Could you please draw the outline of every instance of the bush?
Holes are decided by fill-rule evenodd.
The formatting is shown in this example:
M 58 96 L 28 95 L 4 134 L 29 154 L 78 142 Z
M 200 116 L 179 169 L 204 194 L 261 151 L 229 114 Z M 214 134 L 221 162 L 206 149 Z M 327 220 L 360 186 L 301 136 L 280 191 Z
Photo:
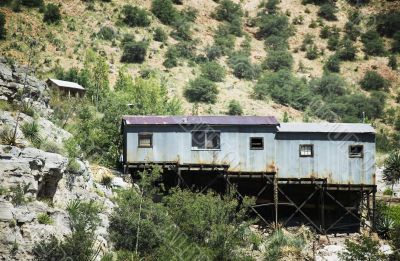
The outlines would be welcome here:
M 4 13 L 0 12 L 0 40 L 7 38 L 6 37 L 6 33 L 7 35 L 5 26 L 6 25 L 6 21 Z
M 358 242 L 354 242 L 346 239 L 345 244 L 345 251 L 339 254 L 340 259 L 344 261 L 365 260 L 386 260 L 386 256 L 380 251 L 380 246 L 379 241 L 375 241 L 370 237 L 363 234 Z
M 190 101 L 188 102 L 196 102 L 209 103 L 213 104 L 217 101 L 218 89 L 216 85 L 211 81 L 206 78 L 202 77 L 199 77 L 195 79 L 190 81 L 188 86 L 187 87 L 184 92 L 185 97 Z
M 269 49 L 274 50 L 285 50 L 289 48 L 287 37 L 272 35 L 265 39 L 265 44 Z
M 348 39 L 345 39 L 341 44 L 337 53 L 338 53 L 338 57 L 342 60 L 347 61 L 354 61 L 356 56 L 357 50 L 358 49 L 354 46 L 352 41 Z
M 269 52 L 267 57 L 262 66 L 263 66 L 264 69 L 269 69 L 275 71 L 277 71 L 283 69 L 291 69 L 293 64 L 293 58 L 290 52 L 289 52 L 285 50 L 281 50 L 279 51 L 271 51 Z
M 229 28 L 223 25 L 220 25 L 215 33 L 214 40 L 214 46 L 218 46 L 222 52 L 224 54 L 228 54 L 234 49 L 235 41 L 235 36 L 230 33 Z
M 391 47 L 392 52 L 397 53 L 399 53 L 400 51 L 400 31 L 396 32 L 393 36 L 393 38 L 392 49 Z M 0 23 L 1 25 L 1 21 Z
M 346 89 L 346 85 L 347 85 L 343 78 L 336 74 L 331 74 L 327 73 L 329 74 L 325 74 L 320 78 L 316 78 L 311 80 L 309 85 L 314 94 L 318 94 L 324 97 L 329 99 L 332 98 L 345 95 L 347 93 Z
M 285 15 L 262 15 L 257 21 L 257 23 L 259 27 L 259 29 L 257 33 L 257 37 L 261 38 L 265 38 L 269 37 L 273 35 L 282 37 L 287 38 L 291 35 L 293 30 L 292 29 L 289 25 L 289 21 L 287 16 Z
M 277 72 L 268 73 L 262 76 L 254 87 L 254 93 L 257 98 L 263 99 L 269 96 L 275 101 L 281 104 L 292 106 L 294 108 L 299 109 L 303 109 L 310 103 L 312 95 L 307 85 L 302 81 L 298 79 L 288 70 L 281 70 Z
M 228 105 L 228 110 L 227 114 L 230 115 L 241 115 L 243 114 L 243 110 L 241 105 L 240 104 L 237 100 L 231 100 Z
M 60 10 L 58 5 L 53 4 L 49 3 L 51 4 L 47 4 L 45 10 L 44 14 L 43 21 L 49 24 L 55 23 L 59 23 L 61 20 L 61 15 Z
M 382 39 L 377 32 L 373 30 L 369 30 L 361 36 L 361 40 L 364 46 L 363 50 L 366 54 L 371 55 L 379 56 L 384 55 L 385 51 L 384 47 L 384 43 Z
M 207 57 L 209 60 L 213 60 L 217 59 L 222 56 L 224 52 L 223 51 L 221 46 L 217 45 L 213 45 L 206 48 L 206 53 Z
M 231 22 L 238 18 L 243 16 L 243 12 L 241 7 L 240 4 L 235 3 L 230 0 L 222 0 L 219 4 L 214 15 L 217 20 Z
M 29 7 L 42 7 L 44 4 L 43 0 L 21 0 L 21 3 L 26 6 Z
M 97 34 L 100 39 L 111 41 L 112 40 L 115 38 L 116 34 L 113 28 L 108 26 L 103 26 L 99 31 Z
M 330 36 L 330 32 L 331 28 L 327 25 L 325 25 L 321 28 L 320 33 L 320 38 L 325 39 L 326 39 Z
M 133 27 L 135 26 L 144 27 L 149 26 L 151 21 L 150 20 L 146 11 L 136 6 L 129 5 L 125 5 L 122 10 L 123 18 L 123 22 L 129 26 Z
M 311 233 L 297 233 L 294 235 L 290 233 L 286 233 L 281 229 L 277 229 L 270 235 L 267 241 L 266 247 L 265 260 L 281 260 L 285 256 L 293 256 L 295 260 L 303 260 L 308 259 L 301 254 L 302 250 L 310 239 L 312 235 Z
M 363 79 L 360 82 L 361 87 L 366 90 L 379 90 L 386 89 L 388 84 L 386 80 L 378 73 L 374 71 L 367 71 L 364 75 Z
M 314 59 L 318 58 L 319 54 L 317 46 L 314 43 L 313 45 L 309 45 L 306 50 L 306 58 L 310 60 L 314 60 Z
M 124 48 L 123 53 L 121 58 L 121 62 L 128 63 L 141 63 L 145 60 L 148 46 L 147 43 L 142 41 L 143 42 L 131 42 L 124 45 Z
M 229 58 L 229 64 L 232 69 L 233 69 L 233 73 L 237 78 L 251 80 L 257 78 L 260 72 L 260 69 L 255 65 L 253 65 L 248 57 L 240 54 L 234 54 L 233 56 Z
M 178 64 L 178 52 L 174 46 L 171 46 L 167 51 L 165 55 L 166 57 L 163 63 L 163 65 L 167 68 L 172 68 L 177 66 Z
M 278 9 L 279 11 L 278 3 L 279 5 L 279 0 L 268 0 L 266 4 L 265 3 L 265 7 L 269 14 L 273 14 L 277 13 Z
M 400 12 L 397 10 L 392 10 L 386 13 L 381 13 L 376 16 L 377 30 L 381 35 L 386 35 L 384 36 L 392 37 L 399 30 L 400 26 Z
M 334 54 L 329 57 L 325 63 L 324 68 L 326 71 L 338 73 L 340 72 L 340 60 L 338 55 L 336 54 Z
M 37 219 L 40 224 L 52 225 L 51 224 L 55 221 L 46 213 L 40 213 L 39 215 L 38 213 Z
M 153 39 L 156 41 L 160 42 L 164 42 L 168 39 L 168 35 L 166 33 L 161 27 L 157 27 L 154 31 Z
M 112 179 L 113 179 L 111 176 L 107 175 L 103 175 L 101 179 L 101 183 L 102 185 L 107 187 L 111 187 L 112 183 Z
M 41 143 L 40 149 L 41 149 L 47 152 L 53 153 L 62 154 L 63 151 L 62 150 L 58 144 L 54 142 L 45 140 Z
M 331 51 L 333 51 L 337 50 L 340 44 L 339 33 L 332 32 L 329 37 L 328 40 L 327 44 L 327 48 Z
M 178 14 L 178 13 L 173 4 L 171 0 L 153 0 L 151 10 L 154 15 L 163 23 L 169 25 L 174 24 L 176 21 Z
M 224 80 L 225 76 L 226 73 L 224 68 L 216 62 L 208 62 L 204 64 L 203 64 L 201 68 L 201 75 L 206 78 L 212 81 L 217 82 L 221 82 Z
M 336 6 L 332 3 L 328 2 L 321 5 L 319 11 L 318 10 L 318 15 L 323 18 L 324 18 L 329 21 L 336 21 L 337 19 L 336 15 L 337 11 L 337 10 Z

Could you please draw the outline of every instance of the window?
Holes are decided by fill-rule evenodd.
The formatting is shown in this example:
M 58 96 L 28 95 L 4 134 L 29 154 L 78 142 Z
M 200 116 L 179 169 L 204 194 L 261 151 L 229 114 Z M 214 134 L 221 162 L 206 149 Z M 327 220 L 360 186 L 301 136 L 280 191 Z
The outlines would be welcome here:
M 349 148 L 349 157 L 352 158 L 362 158 L 363 156 L 363 146 L 361 145 L 350 145 Z
M 250 140 L 250 150 L 263 150 L 264 148 L 264 141 L 263 143 L 264 139 L 261 137 L 251 137 Z
M 196 131 L 192 132 L 192 149 L 220 149 L 220 132 L 210 131 Z
M 141 148 L 152 148 L 152 134 L 150 133 L 139 133 L 138 136 L 138 147 Z
M 311 144 L 306 144 L 304 145 L 300 145 L 299 150 L 299 156 L 302 157 L 313 157 L 313 145 Z

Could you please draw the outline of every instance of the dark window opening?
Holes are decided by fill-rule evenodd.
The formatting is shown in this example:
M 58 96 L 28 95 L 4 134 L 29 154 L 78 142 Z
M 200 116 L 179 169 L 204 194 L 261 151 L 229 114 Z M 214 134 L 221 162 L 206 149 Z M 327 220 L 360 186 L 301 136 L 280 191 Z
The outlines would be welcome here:
M 250 149 L 253 150 L 260 150 L 264 149 L 264 141 L 263 143 L 264 139 L 261 137 L 251 137 L 250 140 Z
M 196 131 L 192 132 L 192 149 L 220 149 L 220 132 L 210 131 Z
M 362 158 L 363 156 L 363 146 L 361 145 L 353 145 L 349 146 L 349 157 L 352 158 Z
M 153 143 L 152 142 L 152 134 L 150 133 L 139 133 L 138 136 L 138 147 L 143 148 L 152 148 Z
M 311 144 L 307 144 L 303 145 L 300 145 L 299 150 L 299 156 L 302 157 L 313 157 L 313 145 Z

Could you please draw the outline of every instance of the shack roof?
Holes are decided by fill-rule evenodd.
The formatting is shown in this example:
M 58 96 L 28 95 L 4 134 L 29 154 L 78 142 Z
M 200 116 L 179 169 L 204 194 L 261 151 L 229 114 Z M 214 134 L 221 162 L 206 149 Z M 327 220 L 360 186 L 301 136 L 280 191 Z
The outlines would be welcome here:
M 376 133 L 374 129 L 371 125 L 367 124 L 355 123 L 281 123 L 278 128 L 278 132 L 287 132 L 306 133 L 310 132 L 319 133 Z
M 280 124 L 275 117 L 271 116 L 123 116 L 123 120 L 126 125 L 269 125 L 276 126 Z
M 52 79 L 48 79 L 48 81 L 49 81 L 60 87 L 74 89 L 85 90 L 84 87 L 83 87 L 77 83 L 73 82 L 66 81 L 62 80 Z

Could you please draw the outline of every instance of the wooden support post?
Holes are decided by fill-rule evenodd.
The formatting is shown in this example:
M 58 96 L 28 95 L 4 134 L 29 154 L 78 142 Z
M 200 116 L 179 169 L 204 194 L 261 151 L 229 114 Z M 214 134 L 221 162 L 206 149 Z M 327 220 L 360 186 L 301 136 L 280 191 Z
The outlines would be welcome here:
M 323 184 L 321 188 L 320 186 L 320 213 L 321 229 L 324 233 L 325 231 L 325 202 L 324 197 L 325 191 L 325 187 Z
M 376 211 L 376 186 L 373 190 L 373 194 L 372 198 L 373 202 L 371 203 L 373 203 L 372 210 L 372 230 L 375 231 L 376 229 L 375 223 L 376 223 L 375 217 Z
M 278 195 L 278 180 L 277 175 L 274 175 L 273 185 L 274 189 L 273 190 L 274 196 L 274 200 L 275 218 L 275 228 L 277 228 L 278 224 L 278 200 L 279 202 Z

